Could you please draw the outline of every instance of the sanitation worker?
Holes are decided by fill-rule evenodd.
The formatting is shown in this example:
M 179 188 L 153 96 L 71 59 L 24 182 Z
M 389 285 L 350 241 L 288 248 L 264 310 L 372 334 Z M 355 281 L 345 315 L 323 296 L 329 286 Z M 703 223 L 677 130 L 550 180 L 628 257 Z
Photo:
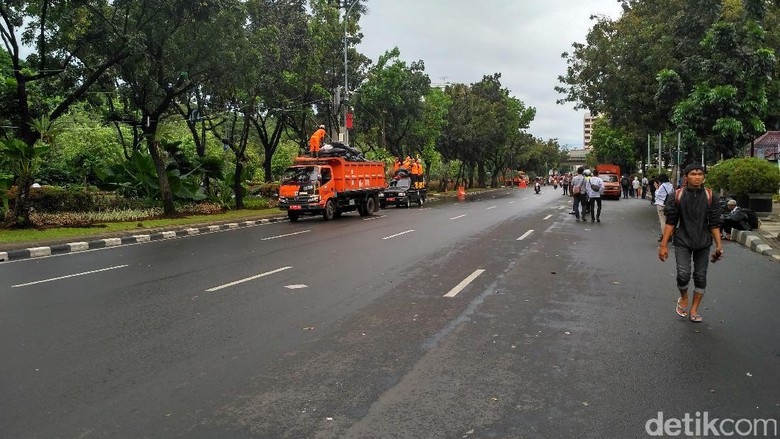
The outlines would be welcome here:
M 312 157 L 317 157 L 322 143 L 326 135 L 325 129 L 325 125 L 320 125 L 318 129 L 314 132 L 310 138 L 309 143 L 310 152 Z

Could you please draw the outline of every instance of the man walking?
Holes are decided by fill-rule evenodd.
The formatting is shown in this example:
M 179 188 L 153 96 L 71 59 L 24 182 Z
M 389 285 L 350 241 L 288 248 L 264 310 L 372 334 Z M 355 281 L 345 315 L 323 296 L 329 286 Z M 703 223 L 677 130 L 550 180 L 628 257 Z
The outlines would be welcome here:
M 673 197 L 675 193 L 672 185 L 669 181 L 668 175 L 664 173 L 658 175 L 659 185 L 655 192 L 655 205 L 660 225 L 660 231 L 658 241 L 661 242 L 666 224 L 666 217 L 664 211 L 664 206 L 667 199 L 670 195 Z
M 585 198 L 584 190 L 586 181 L 583 175 L 584 167 L 580 166 L 577 170 L 577 175 L 572 178 L 571 183 L 571 194 L 573 198 L 573 210 L 577 223 L 580 219 L 580 205 L 582 205 L 582 211 L 583 221 L 585 221 L 585 206 L 584 202 Z
M 621 185 L 623 197 L 625 199 L 627 199 L 629 195 L 630 181 L 629 177 L 627 175 L 623 175 L 621 179 Z
M 676 281 L 680 296 L 677 301 L 676 312 L 680 317 L 689 317 L 690 321 L 696 323 L 701 322 L 702 318 L 698 313 L 698 309 L 705 293 L 709 250 L 714 239 L 717 248 L 712 255 L 712 262 L 719 260 L 723 254 L 720 232 L 721 220 L 719 202 L 711 190 L 703 187 L 705 173 L 702 166 L 694 163 L 685 168 L 684 172 L 687 177 L 687 187 L 679 189 L 667 196 L 664 209 L 666 220 L 664 231 L 658 254 L 660 260 L 665 262 L 668 257 L 667 243 L 673 234 L 677 276 Z M 689 302 L 688 291 L 691 274 L 691 261 L 693 261 L 694 294 L 689 314 L 687 309 Z
M 595 221 L 600 222 L 600 216 L 602 209 L 602 201 L 601 197 L 604 191 L 604 185 L 603 181 L 599 176 L 598 170 L 594 169 L 586 187 L 586 191 L 588 198 L 588 203 L 591 220 L 591 223 Z

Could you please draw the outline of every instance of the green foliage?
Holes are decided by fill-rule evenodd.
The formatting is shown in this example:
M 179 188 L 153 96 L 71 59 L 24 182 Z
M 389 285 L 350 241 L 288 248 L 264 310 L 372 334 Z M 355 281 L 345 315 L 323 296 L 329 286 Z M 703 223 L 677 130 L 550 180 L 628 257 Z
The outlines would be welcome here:
M 133 151 L 130 160 L 102 168 L 96 171 L 100 182 L 100 186 L 109 190 L 116 190 L 126 197 L 137 197 L 149 199 L 160 199 L 159 181 L 157 177 L 156 169 L 152 159 L 148 154 L 138 151 Z M 177 168 L 169 166 L 166 172 L 172 192 L 177 198 L 192 200 L 203 200 L 205 196 L 200 189 L 198 178 L 183 176 Z
M 625 129 L 612 125 L 606 118 L 597 118 L 593 124 L 591 143 L 596 164 L 617 164 L 623 169 L 632 169 L 635 165 L 637 158 L 633 138 L 627 133 Z
M 707 184 L 717 191 L 723 189 L 734 195 L 740 195 L 754 193 L 776 193 L 780 185 L 780 169 L 765 160 L 753 157 L 754 158 L 735 158 L 724 161 L 710 168 L 707 177 Z
M 280 185 L 279 182 L 273 182 L 271 183 L 262 183 L 258 185 L 250 187 L 248 190 L 248 193 L 254 196 L 264 197 L 270 199 L 279 196 L 279 189 Z

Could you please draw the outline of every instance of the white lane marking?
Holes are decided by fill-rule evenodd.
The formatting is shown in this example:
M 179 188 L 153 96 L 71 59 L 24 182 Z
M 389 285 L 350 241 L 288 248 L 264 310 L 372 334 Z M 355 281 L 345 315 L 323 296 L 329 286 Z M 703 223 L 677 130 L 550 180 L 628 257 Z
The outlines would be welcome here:
M 549 219 L 552 215 L 550 214 L 543 218 L 545 220 Z
M 511 204 L 515 203 L 515 201 L 510 201 L 509 204 Z
M 454 297 L 475 279 L 485 271 L 485 269 L 477 269 L 470 275 L 462 281 L 446 294 L 442 297 Z
M 273 274 L 290 269 L 292 266 L 287 266 L 278 269 L 263 273 L 253 276 L 235 281 L 205 290 L 207 292 L 212 292 L 246 282 L 253 280 Z
M 450 220 L 453 220 L 461 218 L 466 216 L 464 213 L 463 215 L 455 216 L 457 217 L 450 218 Z
M 486 208 L 486 210 L 490 210 L 495 208 L 498 206 L 493 206 Z
M 528 198 L 529 197 L 526 197 L 522 198 L 522 200 L 527 200 Z
M 530 235 L 530 234 L 534 232 L 534 230 L 532 229 L 528 230 L 528 231 L 518 238 L 517 237 L 517 241 L 520 241 L 524 239 Z
M 291 236 L 309 232 L 312 230 L 305 230 L 303 231 L 302 231 L 286 234 L 269 237 L 264 238 L 262 239 L 263 241 L 268 240 L 278 239 L 279 238 Z
M 307 288 L 308 286 L 304 284 L 296 284 L 292 285 L 286 285 L 285 288 L 290 289 L 298 289 Z
M 382 240 L 386 240 L 409 233 L 413 232 L 416 230 L 412 229 L 410 230 L 409 230 L 392 235 L 385 237 L 381 238 Z
M 31 282 L 22 284 L 12 285 L 13 288 L 28 286 L 37 284 L 59 280 L 80 276 L 90 274 L 112 270 L 126 267 L 129 265 L 126 264 L 122 265 L 109 267 L 102 269 L 93 270 L 85 272 L 68 275 L 47 279 Z
M 560 210 L 565 208 L 568 206 L 559 206 L 558 209 Z

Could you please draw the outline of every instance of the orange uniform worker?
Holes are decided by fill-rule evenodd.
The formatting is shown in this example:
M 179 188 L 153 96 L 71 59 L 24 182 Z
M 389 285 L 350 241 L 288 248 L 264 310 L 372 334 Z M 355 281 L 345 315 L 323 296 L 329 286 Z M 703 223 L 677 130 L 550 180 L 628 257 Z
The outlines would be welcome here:
M 325 129 L 325 125 L 320 125 L 318 129 L 314 132 L 310 138 L 309 143 L 310 152 L 314 157 L 318 154 L 321 145 L 326 135 Z
M 411 166 L 411 157 L 407 156 L 406 157 L 404 160 L 403 165 L 402 167 L 405 169 L 410 170 Z
M 401 162 L 399 157 L 396 157 L 393 166 L 393 170 L 394 176 L 399 169 L 401 165 Z
M 414 188 L 416 189 L 422 187 L 423 172 L 423 168 L 422 164 L 419 158 L 412 161 L 411 166 L 412 181 L 414 182 Z

